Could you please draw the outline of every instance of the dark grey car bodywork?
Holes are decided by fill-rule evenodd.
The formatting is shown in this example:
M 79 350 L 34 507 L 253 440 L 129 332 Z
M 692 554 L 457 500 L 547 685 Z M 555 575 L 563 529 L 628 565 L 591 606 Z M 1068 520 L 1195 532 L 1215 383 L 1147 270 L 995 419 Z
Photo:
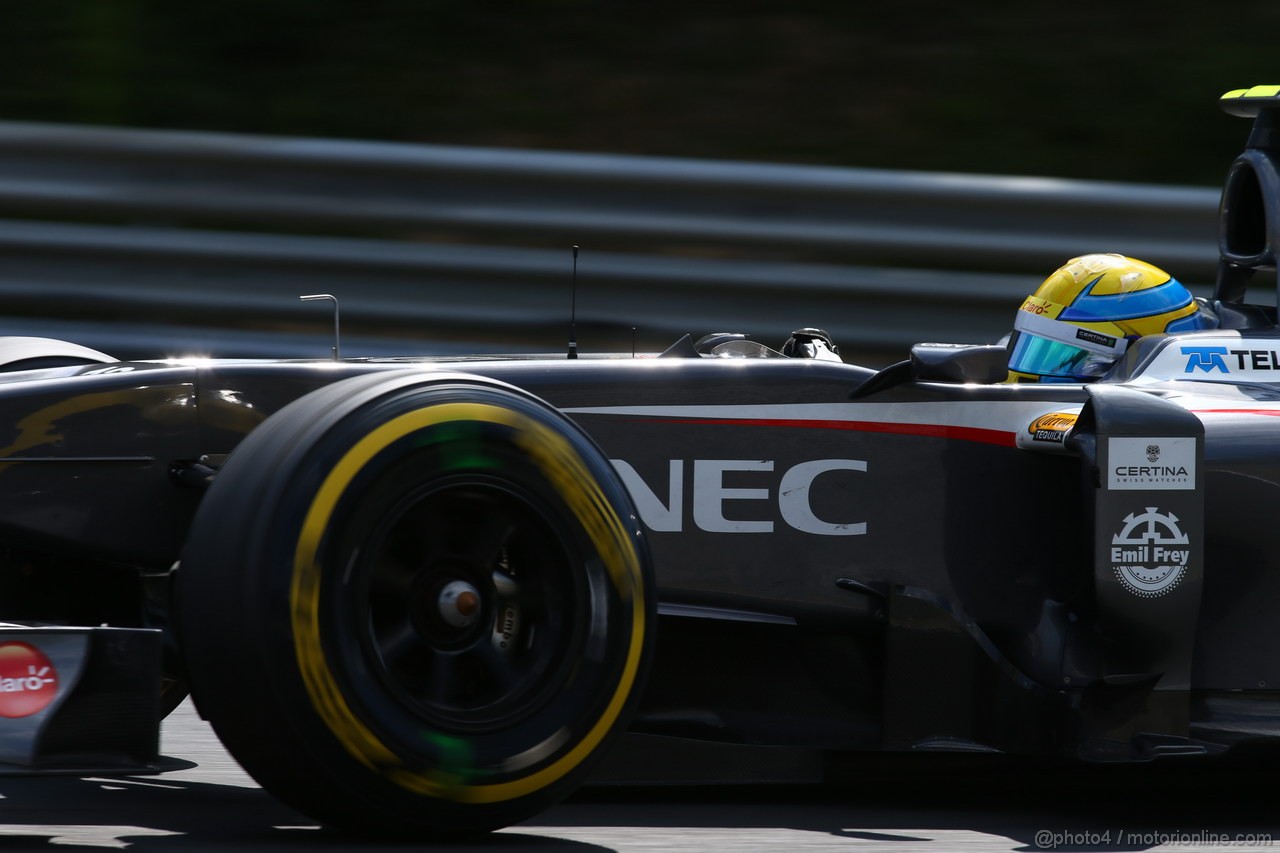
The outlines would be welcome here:
M 863 368 L 805 359 L 631 358 L 450 361 L 131 363 L 10 374 L 0 388 L 0 526 L 14 558 L 6 569 L 5 619 L 166 626 L 163 606 L 141 610 L 143 583 L 96 592 L 105 581 L 68 589 L 66 577 L 162 574 L 176 561 L 201 495 L 192 467 L 212 466 L 271 413 L 318 386 L 365 371 L 446 369 L 498 379 L 537 394 L 581 424 L 613 461 L 638 508 L 658 572 L 661 650 L 637 729 L 702 738 L 840 749 L 953 747 L 1081 753 L 1096 758 L 1142 757 L 1171 743 L 1197 748 L 1270 730 L 1253 718 L 1246 733 L 1223 722 L 1226 707 L 1256 706 L 1280 680 L 1276 627 L 1266 604 L 1278 568 L 1265 513 L 1278 489 L 1275 391 L 1186 370 L 1188 344 L 1280 351 L 1280 341 L 1222 331 L 1147 342 L 1129 376 L 1091 386 L 980 385 L 910 380 L 855 397 L 876 375 Z M 1114 471 L 1157 445 L 1182 473 L 1140 484 L 1114 482 Z M 1163 564 L 1150 550 L 1175 539 L 1175 583 L 1136 589 L 1116 566 L 1128 561 L 1150 577 Z M 1071 428 L 1037 432 L 1046 415 Z
M 1164 754 L 1209 753 L 1280 733 L 1280 539 L 1272 510 L 1280 501 L 1280 336 L 1273 311 L 1245 299 L 1254 273 L 1274 271 L 1280 238 L 1280 188 L 1269 127 L 1272 103 L 1229 178 L 1223 204 L 1222 273 L 1213 305 L 1223 324 L 1213 331 L 1141 339 L 1107 378 L 1092 385 L 995 385 L 1002 363 L 997 348 L 924 346 L 884 372 L 812 358 L 726 358 L 678 345 L 665 357 L 350 360 L 341 362 L 178 361 L 92 364 L 17 370 L 0 378 L 0 621 L 161 628 L 167 639 L 166 676 L 182 681 L 181 651 L 165 591 L 206 485 L 242 439 L 284 406 L 333 381 L 375 371 L 447 372 L 499 380 L 538 396 L 582 427 L 612 462 L 636 506 L 656 571 L 660 618 L 658 655 L 634 730 L 708 740 L 832 749 L 977 749 L 1071 755 L 1094 760 L 1141 760 Z

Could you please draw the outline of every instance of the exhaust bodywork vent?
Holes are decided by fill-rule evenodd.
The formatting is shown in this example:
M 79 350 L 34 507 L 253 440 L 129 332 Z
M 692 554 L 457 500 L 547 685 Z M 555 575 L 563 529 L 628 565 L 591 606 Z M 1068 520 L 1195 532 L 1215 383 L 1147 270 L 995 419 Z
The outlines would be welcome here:
M 1251 163 L 1243 157 L 1234 164 L 1227 177 L 1220 210 L 1220 249 L 1223 256 L 1244 263 L 1256 260 L 1267 251 L 1267 237 L 1268 229 L 1262 190 L 1257 173 Z
M 1219 103 L 1228 114 L 1255 119 L 1244 151 L 1231 166 L 1223 191 L 1219 219 L 1219 248 L 1221 256 L 1214 295 L 1216 301 L 1236 304 L 1243 303 L 1256 272 L 1277 273 L 1277 252 L 1280 248 L 1280 152 L 1280 86 L 1257 86 L 1250 89 L 1233 90 L 1223 95 Z
M 1274 157 L 1280 152 L 1247 148 L 1236 160 L 1229 171 L 1223 193 L 1219 218 L 1219 248 L 1221 257 L 1215 297 L 1222 302 L 1243 303 L 1253 274 L 1260 270 L 1275 271 L 1277 252 L 1280 242 L 1280 177 Z

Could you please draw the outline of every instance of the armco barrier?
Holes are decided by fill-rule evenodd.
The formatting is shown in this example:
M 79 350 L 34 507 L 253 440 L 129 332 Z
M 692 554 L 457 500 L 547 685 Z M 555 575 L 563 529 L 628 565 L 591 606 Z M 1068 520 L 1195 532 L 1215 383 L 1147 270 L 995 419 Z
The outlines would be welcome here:
M 626 350 L 634 328 L 642 347 L 652 348 L 685 332 L 740 329 L 776 345 L 796 326 L 828 327 L 848 355 L 884 361 L 923 339 L 990 341 L 1005 332 L 1017 301 L 1062 260 L 1085 251 L 1122 251 L 1162 265 L 1189 283 L 1209 284 L 1215 265 L 1217 190 L 1059 180 L 836 168 L 13 123 L 0 123 L 0 292 L 16 329 L 71 323 L 90 338 L 134 328 L 137 353 L 144 352 L 158 329 L 192 326 L 237 331 L 211 347 L 225 355 L 254 350 L 254 332 L 269 332 L 276 352 L 280 328 L 324 332 L 323 311 L 297 303 L 299 293 L 332 292 L 341 298 L 345 331 L 373 340 L 388 339 L 419 352 L 465 345 L 559 349 L 568 323 L 571 244 L 581 244 L 577 326 L 583 347 Z

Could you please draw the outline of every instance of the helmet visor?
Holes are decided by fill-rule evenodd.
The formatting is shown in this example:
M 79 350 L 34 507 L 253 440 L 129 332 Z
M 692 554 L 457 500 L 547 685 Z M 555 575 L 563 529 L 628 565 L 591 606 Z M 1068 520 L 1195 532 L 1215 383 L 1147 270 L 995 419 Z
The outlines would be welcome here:
M 1095 379 L 1105 374 L 1116 360 L 1115 356 L 1109 354 L 1105 355 L 1063 342 L 1049 339 L 1026 331 L 1015 330 L 1010 337 L 1009 348 L 1009 369 L 1023 373 L 1080 380 Z

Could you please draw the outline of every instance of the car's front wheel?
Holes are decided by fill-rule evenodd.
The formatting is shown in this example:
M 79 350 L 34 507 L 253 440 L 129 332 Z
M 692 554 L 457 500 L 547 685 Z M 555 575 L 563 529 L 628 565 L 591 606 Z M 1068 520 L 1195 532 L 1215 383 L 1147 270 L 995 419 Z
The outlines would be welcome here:
M 280 411 L 247 437 L 218 474 L 193 526 L 178 575 L 178 608 L 182 643 L 197 706 L 232 753 L 263 786 L 300 810 L 334 826 L 377 834 L 441 837 L 487 830 L 527 818 L 574 789 L 610 737 L 626 724 L 646 666 L 653 627 L 650 569 L 628 496 L 604 456 L 582 432 L 552 408 L 523 392 L 482 379 L 398 373 L 348 379 L 313 393 Z

